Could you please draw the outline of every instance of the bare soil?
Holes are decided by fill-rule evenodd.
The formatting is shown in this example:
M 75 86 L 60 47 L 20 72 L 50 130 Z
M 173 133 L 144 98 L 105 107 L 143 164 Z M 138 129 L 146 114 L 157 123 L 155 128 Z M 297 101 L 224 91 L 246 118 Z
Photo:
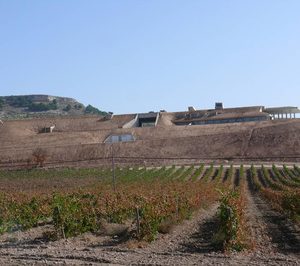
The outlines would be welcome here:
M 135 116 L 133 115 L 114 116 L 112 120 L 105 121 L 95 117 L 59 118 L 36 119 L 20 121 L 5 121 L 0 127 L 0 167 L 26 167 L 26 163 L 31 160 L 33 152 L 39 148 L 44 149 L 46 154 L 45 165 L 50 167 L 61 166 L 93 166 L 109 164 L 112 154 L 111 145 L 103 143 L 110 134 L 133 134 L 137 141 L 131 142 L 114 144 L 114 155 L 118 164 L 162 165 L 198 163 L 202 161 L 232 161 L 236 160 L 257 161 L 277 161 L 295 162 L 300 161 L 300 119 L 296 119 L 277 121 L 238 123 L 214 125 L 184 126 L 174 126 L 171 122 L 172 114 L 162 114 L 161 121 L 156 128 L 121 128 Z M 57 125 L 54 132 L 50 134 L 39 134 L 39 129 L 53 124 Z

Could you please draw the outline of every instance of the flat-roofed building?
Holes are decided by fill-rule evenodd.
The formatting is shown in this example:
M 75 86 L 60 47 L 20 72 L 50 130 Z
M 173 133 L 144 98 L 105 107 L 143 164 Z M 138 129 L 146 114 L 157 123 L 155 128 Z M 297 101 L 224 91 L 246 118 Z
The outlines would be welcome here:
M 258 121 L 263 121 L 270 120 L 271 118 L 270 114 L 263 111 L 265 107 L 261 106 L 240 107 L 234 108 L 224 108 L 222 103 L 216 103 L 215 109 L 200 110 L 195 110 L 192 112 L 181 113 L 177 115 L 173 121 L 174 125 L 199 125 L 210 124 L 233 123 L 245 122 Z

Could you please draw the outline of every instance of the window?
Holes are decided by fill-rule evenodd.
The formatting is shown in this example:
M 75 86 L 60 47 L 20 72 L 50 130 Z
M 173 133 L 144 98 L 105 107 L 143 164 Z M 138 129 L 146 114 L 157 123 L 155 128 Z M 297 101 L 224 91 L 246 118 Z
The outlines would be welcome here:
M 128 142 L 135 141 L 135 139 L 133 135 L 131 134 L 122 134 L 120 135 L 111 135 L 103 142 L 107 143 L 111 143 L 124 142 Z

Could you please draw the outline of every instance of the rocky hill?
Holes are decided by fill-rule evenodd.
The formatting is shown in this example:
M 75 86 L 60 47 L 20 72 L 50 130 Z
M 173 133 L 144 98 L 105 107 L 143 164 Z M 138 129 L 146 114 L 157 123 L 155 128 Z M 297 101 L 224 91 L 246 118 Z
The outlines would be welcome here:
M 22 95 L 20 96 L 0 96 L 0 118 L 4 119 L 23 118 L 35 117 L 71 115 L 72 116 L 87 114 L 95 114 L 106 115 L 107 113 L 99 110 L 91 105 L 85 106 L 81 103 L 71 98 L 54 96 L 46 95 Z

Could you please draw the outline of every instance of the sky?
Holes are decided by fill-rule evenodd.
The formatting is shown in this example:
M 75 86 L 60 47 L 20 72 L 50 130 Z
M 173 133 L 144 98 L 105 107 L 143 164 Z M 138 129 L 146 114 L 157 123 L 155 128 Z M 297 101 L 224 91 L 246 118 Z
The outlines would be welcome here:
M 214 107 L 215 102 L 223 102 L 225 107 L 253 105 L 278 106 L 300 106 L 300 0 L 114 0 L 0 0 L 0 95 L 45 94 L 75 98 L 86 105 L 90 104 L 104 111 L 111 111 L 118 114 L 165 110 L 170 111 L 184 111 L 190 105 L 198 109 Z

